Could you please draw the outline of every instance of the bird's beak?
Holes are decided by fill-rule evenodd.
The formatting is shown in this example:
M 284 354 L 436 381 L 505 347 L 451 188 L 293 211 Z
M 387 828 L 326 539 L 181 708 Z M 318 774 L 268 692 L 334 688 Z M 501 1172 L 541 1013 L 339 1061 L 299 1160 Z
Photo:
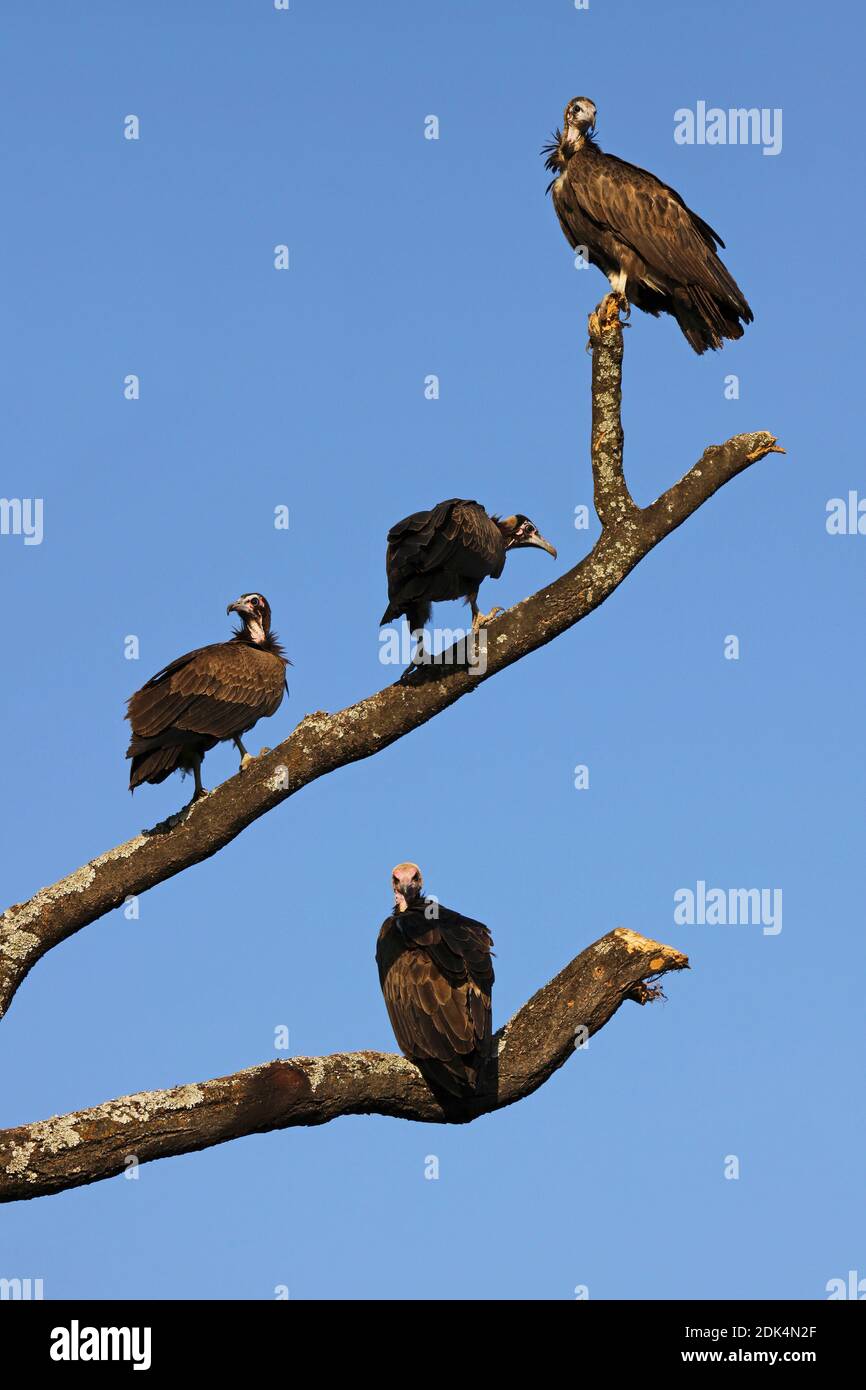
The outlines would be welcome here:
M 227 615 L 236 612 L 243 616 L 252 616 L 252 610 L 249 605 L 244 603 L 242 599 L 238 600 L 228 605 L 226 611 Z
M 545 538 L 537 533 L 528 538 L 524 543 L 526 546 L 530 546 L 542 549 L 549 554 L 555 559 L 557 558 L 557 549 Z

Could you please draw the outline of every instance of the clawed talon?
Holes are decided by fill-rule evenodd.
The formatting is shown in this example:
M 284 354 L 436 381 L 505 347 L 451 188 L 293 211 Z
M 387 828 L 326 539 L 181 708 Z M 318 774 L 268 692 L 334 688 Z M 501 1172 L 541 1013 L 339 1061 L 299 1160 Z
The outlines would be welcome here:
M 270 747 L 263 746 L 258 755 L 252 755 L 244 749 L 242 755 L 240 763 L 240 771 L 242 771 L 260 758 L 272 751 Z
M 586 351 L 591 351 L 595 341 L 602 336 L 604 330 L 615 325 L 623 328 L 629 325 L 620 321 L 620 313 L 626 321 L 630 318 L 631 306 L 625 294 L 620 291 L 612 290 L 589 315 L 589 340 Z
M 485 627 L 497 616 L 505 611 L 501 606 L 495 606 L 489 613 L 485 614 L 478 612 L 473 616 L 472 625 L 473 632 L 476 636 L 481 629 Z
M 592 316 L 595 321 L 594 327 L 602 329 L 618 322 L 620 312 L 627 320 L 630 315 L 630 304 L 624 293 L 613 289 L 601 302 Z
M 408 686 L 416 686 L 429 680 L 437 679 L 441 673 L 441 667 L 428 659 L 421 662 L 413 662 L 406 668 L 398 679 L 397 684 Z

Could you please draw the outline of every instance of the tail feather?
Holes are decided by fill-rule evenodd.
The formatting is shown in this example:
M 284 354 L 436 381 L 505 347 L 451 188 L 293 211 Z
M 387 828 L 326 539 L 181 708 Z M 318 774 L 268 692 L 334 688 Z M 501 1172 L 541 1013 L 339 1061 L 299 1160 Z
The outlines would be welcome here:
M 183 750 L 181 746 L 162 746 L 143 752 L 127 754 L 132 758 L 130 773 L 129 788 L 132 792 L 136 787 L 145 783 L 157 784 L 162 782 L 181 765 Z
M 709 349 L 716 350 L 721 348 L 725 339 L 736 340 L 743 336 L 744 328 L 740 321 L 742 315 L 747 323 L 752 321 L 751 310 L 745 305 L 745 314 L 740 306 L 719 298 L 699 286 L 690 285 L 676 290 L 673 296 L 673 310 L 681 330 L 696 353 L 701 354 Z
M 437 1089 L 457 1098 L 464 1099 L 472 1096 L 477 1092 L 480 1076 L 479 1068 L 456 1057 L 450 1062 L 430 1058 L 414 1059 L 424 1077 L 433 1089 Z M 478 1058 L 472 1059 L 481 1062 Z
M 411 631 L 414 632 L 424 627 L 429 618 L 431 607 L 430 603 L 410 603 L 402 605 L 398 602 L 389 604 L 380 620 L 380 626 L 400 618 L 405 613 Z

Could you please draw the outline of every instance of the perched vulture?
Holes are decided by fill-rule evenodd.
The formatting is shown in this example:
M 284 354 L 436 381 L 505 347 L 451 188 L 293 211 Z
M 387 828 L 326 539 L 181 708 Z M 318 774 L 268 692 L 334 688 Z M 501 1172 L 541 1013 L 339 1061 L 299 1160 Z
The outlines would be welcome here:
M 227 613 L 238 612 L 242 625 L 228 641 L 199 648 L 171 662 L 130 698 L 126 712 L 133 731 L 126 757 L 131 759 L 130 790 L 145 782 L 160 783 L 176 769 L 195 773 L 194 800 L 203 794 L 200 769 L 204 754 L 222 740 L 233 740 L 241 755 L 242 768 L 250 758 L 240 738 L 261 718 L 274 715 L 283 698 L 287 660 L 270 627 L 271 613 L 267 600 L 260 594 L 249 592 L 227 607 Z
M 405 613 L 412 633 L 423 629 L 434 601 L 466 598 L 470 604 L 475 632 L 499 611 L 498 607 L 488 615 L 480 614 L 477 603 L 478 590 L 484 578 L 501 576 L 508 550 L 536 546 L 556 558 L 557 552 L 526 516 L 520 514 L 503 518 L 491 517 L 477 501 L 450 498 L 428 511 L 417 512 L 394 525 L 388 533 L 386 563 L 389 603 L 379 623 L 387 623 Z
M 547 168 L 556 174 L 548 188 L 563 231 L 572 248 L 583 247 L 588 260 L 606 274 L 615 293 L 654 317 L 663 312 L 673 315 L 691 346 L 698 354 L 723 347 L 723 339 L 739 339 L 753 315 L 747 301 L 716 252 L 725 243 L 711 227 L 688 208 L 679 194 L 643 169 L 601 151 L 594 138 L 596 107 L 587 97 L 574 98 L 565 109 L 563 127 L 544 148 Z
M 437 903 L 435 899 L 424 899 L 421 871 L 415 863 L 400 863 L 391 871 L 395 909 L 382 925 L 377 942 L 376 959 L 385 1003 L 397 1042 L 404 1055 L 416 1064 L 431 1085 L 460 1098 L 476 1091 L 482 1066 L 489 1053 L 492 1030 L 491 996 L 494 974 L 491 959 L 492 940 L 487 927 Z

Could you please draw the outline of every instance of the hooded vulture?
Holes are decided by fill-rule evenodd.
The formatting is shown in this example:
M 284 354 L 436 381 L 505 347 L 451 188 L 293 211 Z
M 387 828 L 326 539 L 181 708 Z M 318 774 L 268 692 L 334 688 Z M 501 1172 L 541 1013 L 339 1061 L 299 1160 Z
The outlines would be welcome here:
M 498 578 L 503 570 L 507 554 L 511 549 L 537 547 L 556 557 L 556 549 L 540 534 L 534 524 L 522 514 L 501 518 L 491 517 L 477 501 L 450 499 L 427 511 L 417 512 L 394 525 L 388 533 L 386 563 L 389 603 L 379 623 L 385 624 L 405 613 L 412 633 L 420 632 L 429 618 L 432 602 L 466 597 L 470 605 L 475 633 L 502 609 L 496 608 L 486 615 L 479 612 L 477 601 L 479 587 L 486 577 Z
M 587 259 L 606 273 L 615 294 L 653 316 L 663 312 L 673 315 L 691 346 L 698 354 L 723 347 L 723 339 L 739 339 L 754 317 L 747 301 L 716 252 L 725 243 L 710 226 L 690 210 L 678 193 L 645 170 L 602 151 L 595 141 L 596 106 L 587 97 L 572 98 L 565 110 L 562 129 L 544 149 L 547 168 L 556 174 L 548 188 L 563 232 L 573 248 L 581 247 Z
M 129 790 L 143 783 L 160 783 L 177 769 L 195 774 L 194 801 L 204 793 L 199 772 L 204 754 L 222 740 L 233 740 L 241 756 L 241 768 L 251 760 L 240 738 L 261 718 L 274 715 L 283 698 L 287 660 L 270 627 L 271 613 L 267 600 L 258 593 L 247 593 L 226 608 L 227 613 L 237 612 L 242 624 L 228 641 L 205 646 L 179 657 L 154 676 L 128 700 L 127 717 L 133 730 L 126 757 L 131 759 Z
M 400 863 L 391 871 L 395 906 L 379 932 L 376 954 L 380 983 L 394 1034 L 403 1055 L 416 1064 L 432 1086 L 463 1099 L 477 1089 L 482 1067 L 489 1054 L 492 1031 L 491 995 L 494 977 L 491 959 L 492 938 L 486 926 L 424 897 L 421 872 L 415 863 Z

